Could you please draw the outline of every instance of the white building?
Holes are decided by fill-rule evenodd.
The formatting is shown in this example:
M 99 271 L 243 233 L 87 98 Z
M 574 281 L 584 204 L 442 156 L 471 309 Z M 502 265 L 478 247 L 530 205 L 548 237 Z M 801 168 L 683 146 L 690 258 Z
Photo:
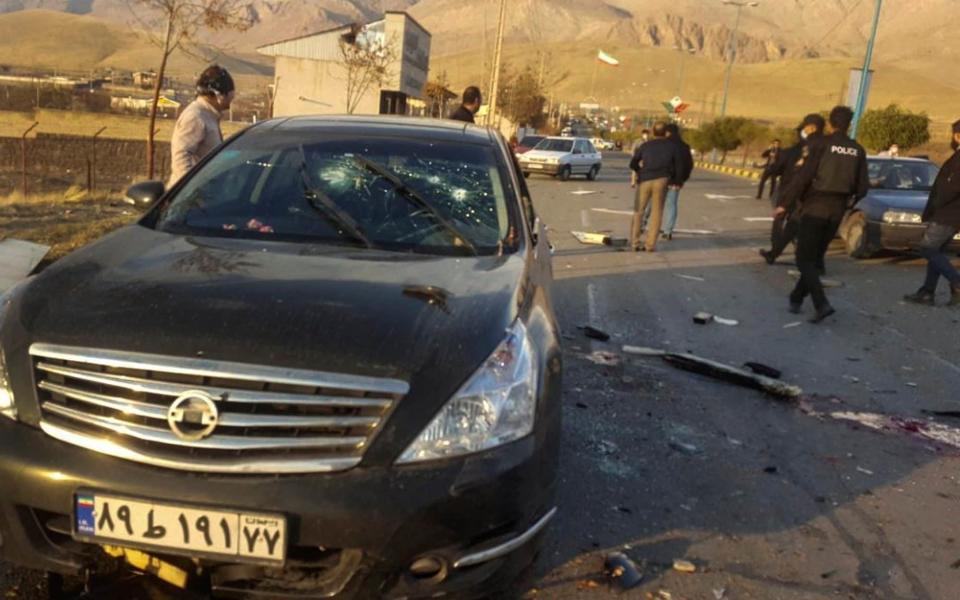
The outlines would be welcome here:
M 386 78 L 382 86 L 372 85 L 361 95 L 353 96 L 354 114 L 407 114 L 422 106 L 423 93 L 428 74 L 431 38 L 430 33 L 405 12 L 386 12 L 383 19 L 360 28 L 349 25 L 259 47 L 257 52 L 276 58 L 273 107 L 273 116 L 286 116 L 310 114 L 348 114 L 348 71 L 344 64 L 340 40 L 349 40 L 353 43 L 393 48 L 396 58 L 387 68 Z

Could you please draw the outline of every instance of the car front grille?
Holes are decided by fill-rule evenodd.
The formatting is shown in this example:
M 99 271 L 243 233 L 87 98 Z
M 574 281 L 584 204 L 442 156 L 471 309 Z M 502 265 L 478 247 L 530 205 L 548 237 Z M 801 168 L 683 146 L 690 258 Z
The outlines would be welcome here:
M 53 438 L 109 455 L 166 468 L 215 473 L 295 473 L 339 471 L 359 464 L 364 452 L 396 403 L 409 391 L 405 381 L 227 362 L 40 344 L 30 346 L 42 417 L 41 428 Z

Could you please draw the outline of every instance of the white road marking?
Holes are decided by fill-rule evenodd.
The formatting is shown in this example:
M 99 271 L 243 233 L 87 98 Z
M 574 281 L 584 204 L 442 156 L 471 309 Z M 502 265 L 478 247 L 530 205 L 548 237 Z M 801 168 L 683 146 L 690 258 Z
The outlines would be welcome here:
M 571 192 L 572 195 L 586 195 L 598 193 L 597 191 L 593 190 L 594 191 L 588 190 L 579 190 Z
M 798 321 L 796 322 L 792 322 L 784 325 L 783 328 L 784 329 L 792 328 L 797 327 L 802 325 L 802 322 Z
M 729 195 L 719 194 L 705 193 L 705 198 L 723 201 L 735 199 L 749 199 L 753 197 L 747 195 Z
M 589 283 L 587 286 L 587 300 L 588 316 L 591 324 L 599 327 L 597 303 L 597 288 L 595 283 Z
M 675 276 L 681 278 L 693 281 L 703 282 L 706 281 L 705 278 L 701 277 L 682 274 L 675 274 Z
M 682 229 L 678 228 L 674 229 L 674 233 L 686 234 L 695 235 L 714 235 L 718 233 L 718 232 L 714 230 L 698 229 Z
M 774 218 L 772 217 L 743 217 L 743 220 L 749 222 L 773 222 Z
M 612 214 L 631 216 L 634 214 L 633 211 L 626 210 L 622 210 L 603 208 L 593 208 L 590 210 L 597 212 Z
M 590 229 L 590 211 L 587 209 L 582 209 L 581 212 L 581 220 L 582 224 L 585 229 Z

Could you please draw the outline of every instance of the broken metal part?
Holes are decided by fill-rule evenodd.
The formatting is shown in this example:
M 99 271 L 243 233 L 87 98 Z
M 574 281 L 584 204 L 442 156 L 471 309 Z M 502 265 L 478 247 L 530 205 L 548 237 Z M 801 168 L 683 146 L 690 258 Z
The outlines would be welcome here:
M 747 362 L 743 365 L 754 373 L 775 379 L 780 379 L 782 375 L 782 371 L 773 367 L 757 362 Z
M 585 336 L 589 338 L 594 339 L 601 341 L 610 341 L 610 335 L 604 331 L 593 327 L 588 325 L 587 325 L 580 328 L 584 333 Z
M 605 562 L 605 569 L 608 576 L 611 580 L 615 582 L 623 589 L 631 589 L 639 584 L 643 580 L 643 575 L 632 560 L 624 554 L 620 552 L 616 552 L 608 555 Z
M 602 245 L 614 247 L 623 247 L 627 245 L 627 238 L 615 238 L 611 235 L 604 233 L 593 232 L 571 231 L 571 233 L 581 244 L 596 245 Z
M 707 324 L 713 321 L 713 315 L 709 313 L 703 312 L 697 312 L 693 317 L 694 323 L 699 324 Z
M 705 375 L 747 387 L 761 390 L 780 397 L 795 398 L 802 395 L 802 389 L 798 387 L 761 375 L 749 372 L 721 363 L 689 354 L 668 353 L 662 356 L 663 360 L 676 367 L 692 372 Z

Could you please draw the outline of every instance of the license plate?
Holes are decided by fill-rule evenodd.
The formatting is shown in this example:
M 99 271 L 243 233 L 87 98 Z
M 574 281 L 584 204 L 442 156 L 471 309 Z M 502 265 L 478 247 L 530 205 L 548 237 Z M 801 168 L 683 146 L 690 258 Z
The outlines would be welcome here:
M 263 562 L 279 563 L 284 560 L 286 547 L 286 523 L 284 517 L 268 514 L 214 510 L 112 496 L 107 494 L 86 493 L 75 496 L 75 532 L 80 539 L 123 543 L 167 549 L 182 554 L 203 554 L 235 557 Z
M 529 163 L 528 168 L 533 169 L 540 169 L 544 168 L 543 165 L 537 164 L 530 164 Z

